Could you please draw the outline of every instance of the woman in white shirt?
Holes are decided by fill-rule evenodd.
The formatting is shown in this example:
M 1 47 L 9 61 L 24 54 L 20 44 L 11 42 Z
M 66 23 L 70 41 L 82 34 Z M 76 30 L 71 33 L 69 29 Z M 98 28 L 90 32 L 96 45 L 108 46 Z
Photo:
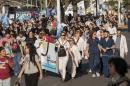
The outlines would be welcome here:
M 36 52 L 36 49 L 33 44 L 27 44 L 25 50 L 25 56 L 23 60 L 22 58 L 21 64 L 23 64 L 22 68 L 18 76 L 18 78 L 21 78 L 23 73 L 24 73 L 25 81 L 26 86 L 38 86 L 38 79 L 42 79 L 42 71 L 38 56 Z
M 68 61 L 69 55 L 68 57 L 68 52 L 69 44 L 67 40 L 66 39 L 66 34 L 67 33 L 63 32 L 61 33 L 61 37 L 57 40 L 56 45 L 58 48 L 58 55 L 59 59 L 58 57 L 59 65 L 59 73 L 61 74 L 63 82 L 64 80 L 65 82 L 66 73 L 66 69 Z M 63 50 L 59 50 L 61 49 L 61 45 Z M 61 54 L 62 52 L 62 56 Z M 60 53 L 60 51 L 61 51 L 61 52 Z M 65 52 L 64 53 L 64 51 L 65 51 Z M 64 55 L 63 56 L 63 54 L 64 54 Z
M 76 75 L 76 68 L 79 67 L 79 64 L 81 60 L 81 56 L 77 46 L 73 38 L 70 38 L 69 42 L 70 40 L 70 45 L 69 52 L 71 56 L 72 62 L 72 67 L 71 78 L 74 79 Z
M 81 55 L 81 60 L 79 64 L 79 66 L 77 70 L 80 72 L 82 72 L 82 57 L 84 57 L 84 53 L 86 46 L 86 44 L 82 37 L 81 36 L 80 38 L 81 34 L 80 30 L 77 30 L 74 37 L 73 37 L 75 42 L 78 47 L 78 49 Z

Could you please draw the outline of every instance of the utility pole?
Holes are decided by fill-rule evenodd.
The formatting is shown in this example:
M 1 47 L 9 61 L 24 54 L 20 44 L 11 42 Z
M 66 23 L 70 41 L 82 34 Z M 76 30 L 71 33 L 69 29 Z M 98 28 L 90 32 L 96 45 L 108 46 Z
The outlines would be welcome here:
M 36 2 L 36 7 L 38 7 L 38 0 L 36 0 L 36 1 L 35 4 Z
M 97 17 L 98 9 L 97 0 L 95 1 L 96 3 L 96 15 Z
M 61 22 L 61 9 L 60 4 L 60 0 L 57 0 L 57 19 L 60 24 Z
M 78 0 L 72 0 L 73 10 L 73 15 L 75 19 L 77 15 L 77 9 L 78 11 L 77 4 Z
M 27 7 L 28 9 L 29 1 L 29 0 L 27 0 Z
M 121 5 L 121 0 L 118 0 L 118 24 L 121 24 L 121 11 L 120 13 Z
M 49 1 L 45 0 L 45 8 L 49 7 L 48 6 L 48 2 Z
M 31 8 L 33 5 L 33 1 L 31 0 Z

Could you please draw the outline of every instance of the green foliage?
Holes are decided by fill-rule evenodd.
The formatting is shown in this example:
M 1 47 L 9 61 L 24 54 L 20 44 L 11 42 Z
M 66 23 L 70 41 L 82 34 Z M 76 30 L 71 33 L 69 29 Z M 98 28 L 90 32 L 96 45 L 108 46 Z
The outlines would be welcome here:
M 110 6 L 111 6 L 113 10 L 118 11 L 118 1 L 112 0 L 110 0 L 105 3 Z
M 92 0 L 84 0 L 85 2 L 85 8 L 89 7 L 90 1 Z
M 124 8 L 129 9 L 130 7 L 130 0 L 123 0 L 123 4 Z

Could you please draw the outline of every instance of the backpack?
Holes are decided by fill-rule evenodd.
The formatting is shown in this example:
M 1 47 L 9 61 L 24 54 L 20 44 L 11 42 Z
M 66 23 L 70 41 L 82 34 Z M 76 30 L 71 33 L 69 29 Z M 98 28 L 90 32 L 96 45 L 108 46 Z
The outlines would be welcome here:
M 60 45 L 60 47 L 58 51 L 58 57 L 62 57 L 66 56 L 66 51 L 64 47 L 65 46 Z
M 61 44 L 59 41 L 60 45 L 60 46 L 58 50 L 58 57 L 63 57 L 67 55 L 66 52 L 65 48 L 64 47 L 64 46 L 66 42 L 62 45 Z

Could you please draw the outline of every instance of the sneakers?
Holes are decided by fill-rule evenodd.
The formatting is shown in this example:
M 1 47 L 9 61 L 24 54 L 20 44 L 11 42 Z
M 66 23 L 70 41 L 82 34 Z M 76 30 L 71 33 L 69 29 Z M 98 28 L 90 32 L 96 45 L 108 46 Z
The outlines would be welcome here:
M 99 77 L 100 77 L 100 73 L 96 72 L 96 76 Z
M 90 68 L 89 73 L 92 73 L 91 69 Z
M 96 74 L 92 74 L 93 79 L 95 76 L 96 78 Z
M 95 73 L 97 74 L 92 74 L 92 77 L 100 77 L 100 73 Z

